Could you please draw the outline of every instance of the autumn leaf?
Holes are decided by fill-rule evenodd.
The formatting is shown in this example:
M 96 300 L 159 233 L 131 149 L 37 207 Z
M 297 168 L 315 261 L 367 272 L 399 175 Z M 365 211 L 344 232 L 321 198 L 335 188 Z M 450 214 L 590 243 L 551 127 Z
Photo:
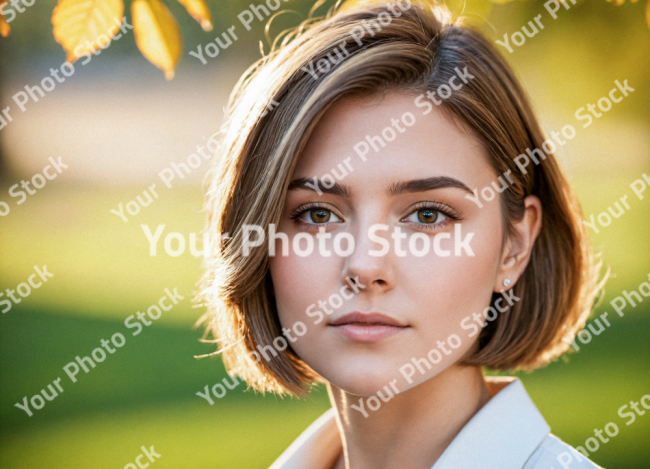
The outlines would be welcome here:
M 178 0 L 179 3 L 183 5 L 191 16 L 200 24 L 204 31 L 211 31 L 213 28 L 211 15 L 209 9 L 206 4 L 204 0 Z
M 0 14 L 0 35 L 3 37 L 8 37 L 11 31 L 11 29 L 5 18 L 5 16 Z
M 649 29 L 650 27 L 650 0 L 647 0 L 646 3 L 646 18 Z
M 82 56 L 106 48 L 112 39 L 112 35 L 117 34 L 123 17 L 124 5 L 122 0 L 60 0 L 54 10 L 52 18 L 54 36 L 57 42 L 63 47 L 67 54 L 67 60 L 72 63 Z
M 133 24 L 136 43 L 143 55 L 152 63 L 165 72 L 165 76 L 169 80 L 173 78 L 175 68 L 181 56 L 182 50 L 182 38 L 178 24 L 166 6 L 159 0 L 133 0 L 131 7 Z

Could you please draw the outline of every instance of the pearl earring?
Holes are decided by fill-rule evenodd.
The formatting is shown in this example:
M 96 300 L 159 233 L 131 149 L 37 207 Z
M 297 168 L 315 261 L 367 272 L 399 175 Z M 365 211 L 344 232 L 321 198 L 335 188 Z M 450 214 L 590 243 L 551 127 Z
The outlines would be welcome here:
M 510 279 L 507 278 L 503 280 L 503 285 L 507 287 L 511 284 L 511 283 Z

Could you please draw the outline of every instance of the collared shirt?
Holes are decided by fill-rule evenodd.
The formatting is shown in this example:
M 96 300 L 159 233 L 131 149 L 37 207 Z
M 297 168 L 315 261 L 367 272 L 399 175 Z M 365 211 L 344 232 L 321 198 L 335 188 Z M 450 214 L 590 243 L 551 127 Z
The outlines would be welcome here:
M 550 428 L 528 395 L 520 379 L 513 379 L 483 406 L 462 429 L 431 469 L 602 469 L 571 447 L 550 433 Z M 305 430 L 275 462 L 270 469 L 330 469 L 342 451 L 342 442 L 336 422 L 334 409 L 330 409 Z

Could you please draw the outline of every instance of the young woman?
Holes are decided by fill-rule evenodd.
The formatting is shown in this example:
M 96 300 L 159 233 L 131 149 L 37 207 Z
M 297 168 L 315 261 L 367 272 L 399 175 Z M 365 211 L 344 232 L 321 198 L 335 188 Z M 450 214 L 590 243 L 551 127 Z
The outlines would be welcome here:
M 517 379 L 487 379 L 481 370 L 535 369 L 566 351 L 576 331 L 583 327 L 597 290 L 597 269 L 581 222 L 581 208 L 554 156 L 559 138 L 545 140 L 524 92 L 500 54 L 480 33 L 451 20 L 444 8 L 401 1 L 396 3 L 358 3 L 333 10 L 324 20 L 304 25 L 246 73 L 233 93 L 221 146 L 221 160 L 207 194 L 208 231 L 228 234 L 208 266 L 203 285 L 208 329 L 218 341 L 227 368 L 257 390 L 304 396 L 311 382 L 325 382 L 333 405 L 273 464 L 273 468 L 343 469 L 416 468 L 574 469 L 599 467 L 549 433 L 550 429 Z M 563 138 L 572 138 L 573 126 L 561 128 Z

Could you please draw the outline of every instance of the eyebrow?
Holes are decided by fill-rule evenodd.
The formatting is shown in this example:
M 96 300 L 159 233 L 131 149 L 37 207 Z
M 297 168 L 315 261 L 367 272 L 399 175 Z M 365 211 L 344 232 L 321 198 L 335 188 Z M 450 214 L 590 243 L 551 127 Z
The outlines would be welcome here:
M 389 195 L 395 196 L 407 193 L 412 193 L 423 192 L 436 189 L 452 187 L 459 188 L 471 194 L 474 194 L 472 190 L 460 180 L 446 176 L 439 176 L 430 178 L 405 181 L 392 184 L 388 190 Z M 325 187 L 320 179 L 297 178 L 289 183 L 288 191 L 302 189 L 317 192 L 316 186 L 322 193 L 324 193 L 350 198 L 351 193 L 347 187 L 336 182 L 330 187 Z
M 322 181 L 314 178 L 310 179 L 306 178 L 298 178 L 290 182 L 288 189 L 290 191 L 300 189 L 316 192 L 321 191 L 319 192 L 350 198 L 351 194 L 350 190 L 347 187 L 336 182 L 329 187 L 324 186 Z
M 452 187 L 459 188 L 471 194 L 475 194 L 469 188 L 469 187 L 459 180 L 451 177 L 442 176 L 423 179 L 419 179 L 395 183 L 390 187 L 388 191 L 391 196 L 395 196 L 406 193 L 411 193 L 422 192 L 440 188 L 445 188 Z

